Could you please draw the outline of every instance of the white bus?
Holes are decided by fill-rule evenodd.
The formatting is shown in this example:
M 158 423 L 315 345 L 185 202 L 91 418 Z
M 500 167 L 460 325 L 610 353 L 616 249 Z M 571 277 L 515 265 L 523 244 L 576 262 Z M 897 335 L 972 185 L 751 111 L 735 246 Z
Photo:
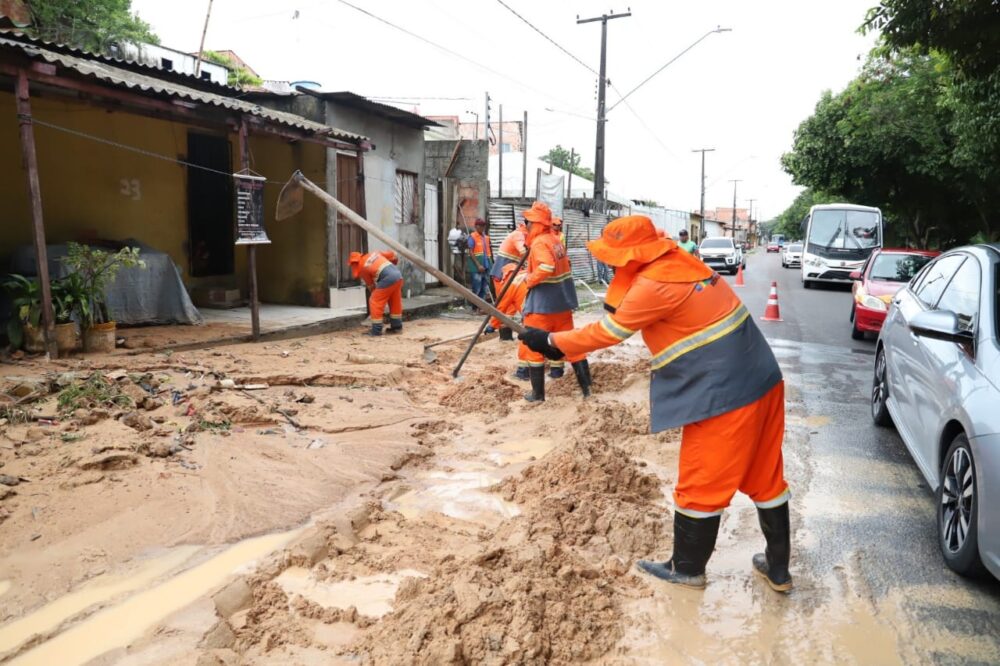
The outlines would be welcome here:
M 810 288 L 814 282 L 851 283 L 849 276 L 852 271 L 859 270 L 874 250 L 882 246 L 883 232 L 883 221 L 881 211 L 877 208 L 848 204 L 837 203 L 812 206 L 801 226 L 804 232 L 801 271 L 803 287 Z

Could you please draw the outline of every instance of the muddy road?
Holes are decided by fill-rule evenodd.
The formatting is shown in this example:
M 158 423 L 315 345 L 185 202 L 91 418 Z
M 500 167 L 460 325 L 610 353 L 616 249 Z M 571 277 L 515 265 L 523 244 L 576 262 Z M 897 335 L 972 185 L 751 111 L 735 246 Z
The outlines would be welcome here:
M 778 596 L 750 574 L 750 558 L 763 547 L 753 504 L 739 496 L 724 517 L 705 592 L 673 589 L 632 572 L 636 557 L 669 557 L 679 431 L 648 435 L 648 355 L 637 339 L 593 356 L 594 396 L 583 402 L 572 376 L 549 383 L 546 403 L 532 406 L 519 398 L 528 387 L 512 378 L 514 346 L 491 339 L 476 349 L 459 382 L 449 377 L 462 345 L 437 347 L 437 364 L 422 362 L 422 344 L 474 331 L 477 322 L 457 316 L 409 322 L 402 337 L 372 340 L 350 331 L 267 345 L 61 362 L 55 368 L 29 362 L 0 367 L 0 383 L 42 386 L 28 423 L 12 419 L 0 427 L 0 473 L 25 479 L 0 504 L 0 663 L 45 664 L 611 663 L 995 663 L 1000 661 L 1000 585 L 962 580 L 946 570 L 935 549 L 932 498 L 894 433 L 872 429 L 866 416 L 871 346 L 849 341 L 846 293 L 833 291 L 806 292 L 781 284 L 784 323 L 764 328 L 787 377 L 786 473 L 793 490 L 793 594 Z M 96 373 L 132 400 L 60 410 L 59 397 Z M 751 256 L 743 300 L 759 316 L 770 279 L 791 279 L 773 256 Z

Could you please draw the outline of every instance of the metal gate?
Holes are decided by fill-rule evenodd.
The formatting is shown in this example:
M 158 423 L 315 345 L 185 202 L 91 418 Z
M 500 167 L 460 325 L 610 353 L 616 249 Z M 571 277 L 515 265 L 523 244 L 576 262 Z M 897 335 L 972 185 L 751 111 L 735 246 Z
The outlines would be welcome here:
M 438 188 L 433 184 L 425 184 L 425 190 L 423 211 L 424 223 L 424 257 L 426 261 L 436 268 L 440 269 L 439 236 Z M 437 282 L 438 278 L 429 273 L 425 273 L 425 283 Z

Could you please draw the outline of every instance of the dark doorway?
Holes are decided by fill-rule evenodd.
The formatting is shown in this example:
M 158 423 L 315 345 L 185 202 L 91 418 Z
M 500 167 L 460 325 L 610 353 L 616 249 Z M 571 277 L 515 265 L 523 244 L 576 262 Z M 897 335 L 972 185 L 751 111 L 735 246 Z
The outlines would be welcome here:
M 216 173 L 188 166 L 188 199 L 189 245 L 191 275 L 196 277 L 230 275 L 234 272 L 234 218 L 230 143 L 227 137 L 223 137 L 189 132 L 187 139 L 187 162 L 222 172 Z
M 349 222 L 338 213 L 337 228 L 337 237 L 339 261 L 339 278 L 338 285 L 342 287 L 359 284 L 359 280 L 353 276 L 348 262 L 351 251 L 367 252 L 367 233 L 359 227 Z M 358 157 L 337 154 L 337 198 L 352 210 L 364 216 L 365 212 L 363 201 L 363 185 L 359 180 Z

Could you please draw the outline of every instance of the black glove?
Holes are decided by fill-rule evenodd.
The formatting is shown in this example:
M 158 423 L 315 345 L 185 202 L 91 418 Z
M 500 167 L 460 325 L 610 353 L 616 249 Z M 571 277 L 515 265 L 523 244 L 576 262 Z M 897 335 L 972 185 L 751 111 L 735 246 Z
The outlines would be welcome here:
M 561 360 L 565 355 L 557 348 L 549 344 L 548 340 L 549 332 L 536 328 L 528 327 L 525 331 L 519 335 L 519 339 L 530 349 L 535 352 L 540 353 L 550 360 Z

